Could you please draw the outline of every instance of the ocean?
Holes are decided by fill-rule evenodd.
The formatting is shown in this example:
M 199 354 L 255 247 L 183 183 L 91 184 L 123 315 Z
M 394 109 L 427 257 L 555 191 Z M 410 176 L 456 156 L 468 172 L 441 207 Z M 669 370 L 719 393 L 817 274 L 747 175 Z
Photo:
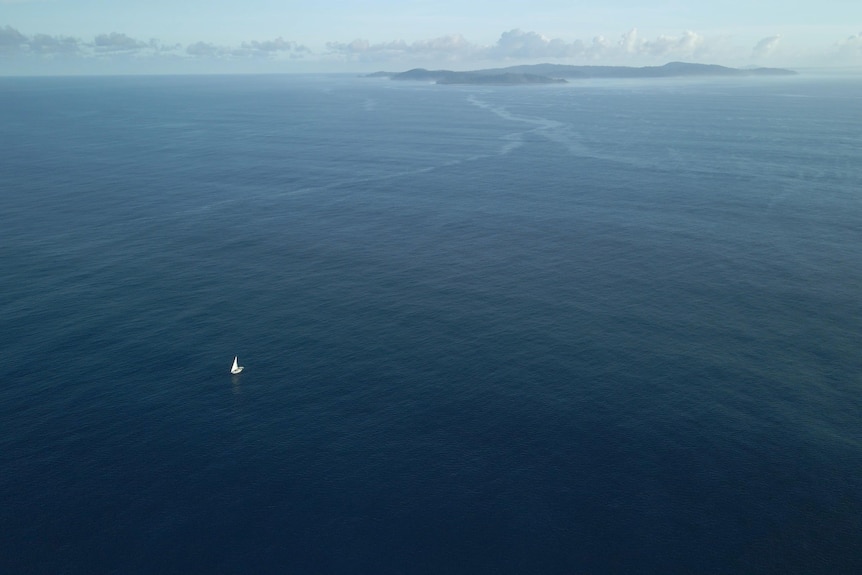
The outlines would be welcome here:
M 785 78 L 585 81 L 553 86 L 443 86 L 340 75 L 0 78 L 0 307 L 3 374 L 0 397 L 0 572 L 52 574 L 219 573 L 399 574 L 480 573 L 859 573 L 862 555 L 862 80 L 804 75 Z M 246 370 L 234 377 L 228 371 L 235 354 Z

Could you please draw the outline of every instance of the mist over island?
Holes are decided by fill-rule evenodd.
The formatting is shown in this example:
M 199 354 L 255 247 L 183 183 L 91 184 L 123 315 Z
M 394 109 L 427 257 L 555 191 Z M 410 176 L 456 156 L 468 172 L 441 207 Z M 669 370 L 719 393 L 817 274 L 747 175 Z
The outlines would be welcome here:
M 732 68 L 719 65 L 678 62 L 671 62 L 661 66 L 630 67 L 624 66 L 590 66 L 547 64 L 524 65 L 468 71 L 432 70 L 417 68 L 402 72 L 377 72 L 367 76 L 372 77 L 387 77 L 394 80 L 430 81 L 439 84 L 484 84 L 509 85 L 565 83 L 569 80 L 588 79 L 696 77 L 786 76 L 798 74 L 791 69 L 760 67 L 752 68 Z

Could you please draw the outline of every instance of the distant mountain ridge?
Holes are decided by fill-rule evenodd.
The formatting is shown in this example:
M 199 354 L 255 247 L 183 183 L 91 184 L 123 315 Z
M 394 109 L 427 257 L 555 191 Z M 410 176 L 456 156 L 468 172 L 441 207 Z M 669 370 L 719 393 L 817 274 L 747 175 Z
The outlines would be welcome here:
M 471 71 L 429 70 L 418 68 L 399 73 L 379 72 L 369 75 L 376 77 L 388 77 L 394 80 L 432 81 L 441 84 L 536 84 L 563 83 L 570 79 L 613 78 L 710 77 L 775 76 L 794 75 L 798 73 L 790 69 L 760 67 L 748 69 L 732 68 L 718 65 L 677 62 L 671 62 L 661 66 L 632 67 L 622 66 L 587 66 L 552 64 L 521 65 L 502 68 L 486 69 Z

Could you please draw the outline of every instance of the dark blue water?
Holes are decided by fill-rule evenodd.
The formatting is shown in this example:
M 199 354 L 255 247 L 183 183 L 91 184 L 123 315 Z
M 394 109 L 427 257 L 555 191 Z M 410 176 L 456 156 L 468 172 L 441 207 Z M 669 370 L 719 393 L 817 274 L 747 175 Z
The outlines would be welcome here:
M 344 77 L 0 78 L 0 347 L 4 366 L 0 397 L 0 573 L 850 573 L 862 570 L 862 119 L 859 81 L 797 78 L 753 82 L 614 82 L 531 88 L 447 87 Z M 236 354 L 246 370 L 237 377 L 227 371 Z

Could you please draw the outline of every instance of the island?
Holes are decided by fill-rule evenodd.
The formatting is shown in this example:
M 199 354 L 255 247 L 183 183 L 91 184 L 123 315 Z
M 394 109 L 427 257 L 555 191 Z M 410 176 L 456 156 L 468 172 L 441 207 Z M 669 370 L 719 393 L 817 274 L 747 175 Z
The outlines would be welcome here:
M 587 66 L 552 64 L 519 65 L 510 67 L 469 71 L 429 70 L 418 68 L 399 73 L 377 72 L 367 76 L 372 77 L 387 77 L 393 80 L 407 80 L 433 82 L 440 84 L 485 84 L 512 85 L 564 83 L 572 79 L 645 78 L 775 76 L 795 75 L 797 72 L 788 69 L 759 67 L 753 68 L 734 68 L 717 65 L 679 62 L 671 62 L 661 66 L 630 67 L 624 66 Z

